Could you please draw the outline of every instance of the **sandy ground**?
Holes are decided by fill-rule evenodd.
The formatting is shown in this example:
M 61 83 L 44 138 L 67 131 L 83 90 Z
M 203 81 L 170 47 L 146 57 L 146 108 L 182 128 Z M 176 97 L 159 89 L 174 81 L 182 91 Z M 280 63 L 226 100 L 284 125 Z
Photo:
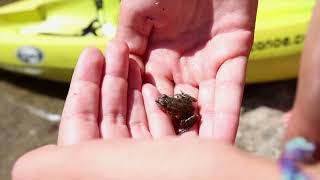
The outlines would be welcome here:
M 3 71 L 0 71 L 0 145 L 0 179 L 10 179 L 10 171 L 15 160 L 21 155 L 30 150 L 42 145 L 56 142 L 58 123 L 64 102 L 68 89 L 68 84 L 62 84 L 30 78 Z M 264 84 L 246 86 L 244 100 L 241 115 L 241 121 L 237 139 L 237 146 L 247 151 L 252 152 L 258 155 L 274 158 L 278 156 L 281 138 L 283 132 L 282 123 L 280 119 L 284 112 L 289 109 L 293 101 L 296 83 L 295 80 Z

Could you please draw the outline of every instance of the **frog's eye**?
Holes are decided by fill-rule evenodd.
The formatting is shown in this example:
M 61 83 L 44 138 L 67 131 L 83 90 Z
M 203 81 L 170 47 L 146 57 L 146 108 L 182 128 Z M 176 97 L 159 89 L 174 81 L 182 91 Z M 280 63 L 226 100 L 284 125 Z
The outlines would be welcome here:
M 166 94 L 162 94 L 160 98 L 167 98 L 168 96 Z

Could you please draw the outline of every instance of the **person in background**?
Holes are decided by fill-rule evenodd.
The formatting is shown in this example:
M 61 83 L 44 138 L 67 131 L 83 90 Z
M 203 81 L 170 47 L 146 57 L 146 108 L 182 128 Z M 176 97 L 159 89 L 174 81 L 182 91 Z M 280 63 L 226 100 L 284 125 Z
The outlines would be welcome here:
M 293 108 L 291 112 L 284 116 L 284 120 L 288 123 L 285 138 L 287 140 L 291 139 L 297 136 L 302 136 L 314 142 L 320 147 L 320 112 L 318 106 L 320 103 L 320 35 L 320 4 L 319 0 L 317 2 L 317 3 L 310 26 L 305 43 L 300 65 L 300 71 L 298 81 L 298 86 L 295 100 Z M 320 159 L 320 149 L 318 147 L 317 158 Z
M 320 39 L 319 34 L 320 2 L 318 1 L 314 12 L 303 55 L 296 102 L 289 121 L 286 136 L 289 142 L 285 147 L 283 154 L 278 161 L 252 155 L 233 146 L 229 138 L 222 138 L 214 133 L 201 134 L 201 126 L 181 136 L 173 135 L 171 125 L 161 124 L 158 119 L 166 120 L 166 115 L 158 109 L 154 101 L 166 88 L 162 90 L 158 80 L 144 84 L 142 80 L 141 69 L 145 67 L 145 71 L 148 75 L 148 64 L 141 66 L 137 54 L 132 53 L 132 45 L 119 35 L 117 39 L 109 43 L 105 58 L 97 48 L 87 48 L 81 55 L 74 73 L 64 108 L 57 145 L 48 145 L 32 151 L 21 157 L 14 166 L 12 173 L 13 180 L 36 179 L 167 179 L 225 179 L 295 179 L 320 179 L 320 164 L 314 152 L 320 147 L 315 145 L 319 142 L 319 122 L 317 118 L 316 106 L 320 91 L 317 87 L 317 64 L 320 58 Z M 208 96 L 214 91 L 207 90 Z M 139 38 L 132 38 L 140 42 Z M 307 82 L 308 87 L 302 85 Z M 129 21 L 138 20 L 134 18 Z M 151 71 L 149 76 L 153 77 Z M 297 135 L 302 137 L 296 139 Z

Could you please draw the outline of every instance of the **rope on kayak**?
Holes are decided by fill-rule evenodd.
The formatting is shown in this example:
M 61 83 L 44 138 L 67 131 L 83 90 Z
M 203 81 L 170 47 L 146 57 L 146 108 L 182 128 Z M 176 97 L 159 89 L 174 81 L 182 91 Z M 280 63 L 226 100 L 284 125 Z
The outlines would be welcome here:
M 103 7 L 103 0 L 95 0 L 96 10 L 97 8 L 97 14 L 96 18 L 92 20 L 90 24 L 85 28 L 82 30 L 82 34 L 80 35 L 84 36 L 91 33 L 95 35 L 96 36 L 98 35 L 96 31 L 98 31 L 96 30 L 102 27 L 102 23 L 103 23 L 101 19 L 102 19 L 101 14 L 102 14 L 101 11 Z

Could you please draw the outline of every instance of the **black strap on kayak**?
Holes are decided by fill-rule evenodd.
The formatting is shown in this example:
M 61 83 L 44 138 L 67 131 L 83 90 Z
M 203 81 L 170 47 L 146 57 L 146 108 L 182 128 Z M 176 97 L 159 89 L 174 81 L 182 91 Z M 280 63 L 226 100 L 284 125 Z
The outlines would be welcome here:
M 83 31 L 81 35 L 83 36 L 88 34 L 91 33 L 95 35 L 96 37 L 97 35 L 96 31 L 99 27 L 99 21 L 96 19 L 94 19 L 87 27 L 83 29 Z
M 100 25 L 98 18 L 98 14 L 97 17 L 93 20 L 91 22 L 87 27 L 83 29 L 82 34 L 82 36 L 86 35 L 90 33 L 95 34 L 93 35 L 97 36 L 96 30 L 101 27 L 101 23 Z M 97 15 L 98 13 L 103 7 L 103 0 L 95 0 L 96 10 L 97 8 Z
M 97 10 L 99 10 L 103 8 L 103 0 L 96 0 L 96 6 Z

